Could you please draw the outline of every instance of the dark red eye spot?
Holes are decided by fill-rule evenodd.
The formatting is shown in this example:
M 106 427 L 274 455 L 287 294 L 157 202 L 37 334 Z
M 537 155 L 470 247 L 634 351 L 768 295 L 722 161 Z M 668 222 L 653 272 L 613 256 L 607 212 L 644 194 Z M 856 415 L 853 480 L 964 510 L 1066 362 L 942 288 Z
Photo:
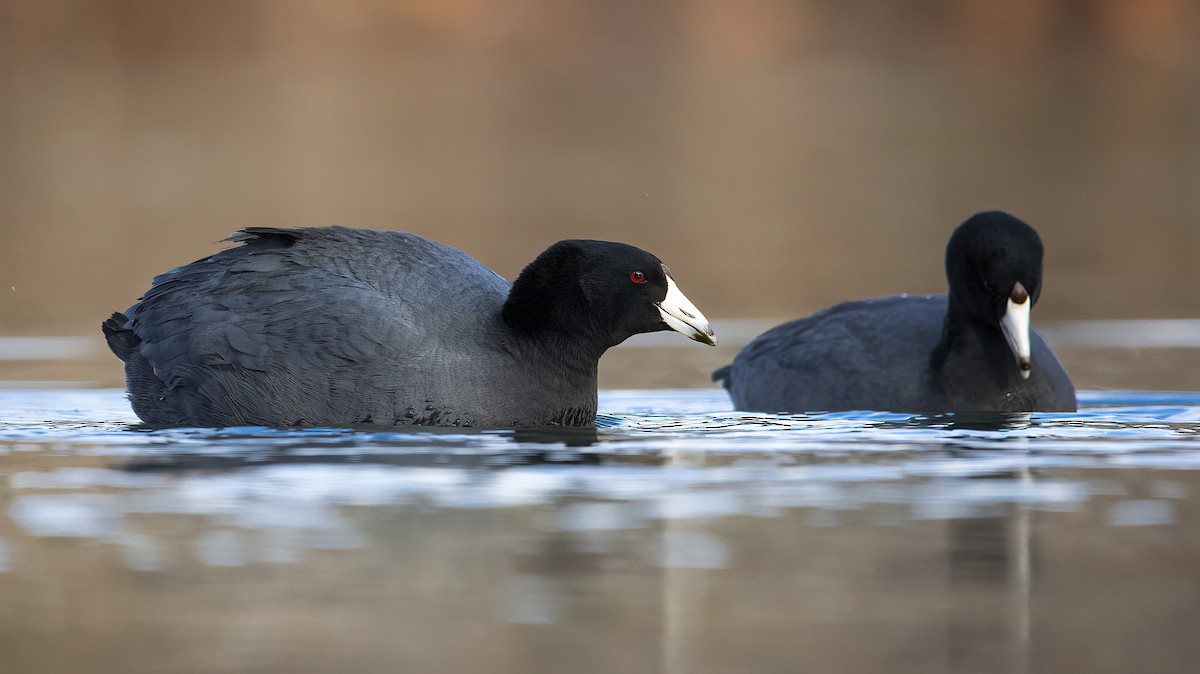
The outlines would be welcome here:
M 635 283 L 644 283 L 646 280 L 645 274 L 640 271 L 635 271 L 630 274 L 630 279 Z

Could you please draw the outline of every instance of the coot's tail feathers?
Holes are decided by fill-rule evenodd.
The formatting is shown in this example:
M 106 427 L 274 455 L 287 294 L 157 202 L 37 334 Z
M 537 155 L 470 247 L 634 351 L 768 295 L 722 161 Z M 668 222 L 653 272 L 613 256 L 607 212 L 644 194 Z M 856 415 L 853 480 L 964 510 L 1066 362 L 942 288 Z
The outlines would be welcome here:
M 304 230 L 300 228 L 249 227 L 237 231 L 232 235 L 228 237 L 223 241 L 247 244 L 257 242 L 273 244 L 273 247 L 283 247 L 291 245 L 304 236 Z
M 711 376 L 713 381 L 720 387 L 729 390 L 730 386 L 729 385 L 730 382 L 729 377 L 732 365 L 727 365 L 714 371 Z
M 119 312 L 115 312 L 101 324 L 101 328 L 108 345 L 114 354 L 123 362 L 127 362 L 136 352 L 140 340 L 130 327 L 127 316 Z

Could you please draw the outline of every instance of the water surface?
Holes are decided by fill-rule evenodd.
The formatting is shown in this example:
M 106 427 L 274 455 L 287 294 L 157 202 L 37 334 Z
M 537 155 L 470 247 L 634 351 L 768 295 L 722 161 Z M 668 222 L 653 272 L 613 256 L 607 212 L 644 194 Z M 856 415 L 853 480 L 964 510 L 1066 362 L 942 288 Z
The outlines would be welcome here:
M 445 429 L 140 429 L 119 390 L 0 389 L 0 647 L 16 671 L 597 671 L 1190 671 L 1200 654 L 1195 635 L 1200 627 L 1200 393 L 1089 392 L 1078 414 L 912 416 L 868 413 L 783 416 L 733 412 L 719 390 L 603 390 L 599 429 L 512 431 Z

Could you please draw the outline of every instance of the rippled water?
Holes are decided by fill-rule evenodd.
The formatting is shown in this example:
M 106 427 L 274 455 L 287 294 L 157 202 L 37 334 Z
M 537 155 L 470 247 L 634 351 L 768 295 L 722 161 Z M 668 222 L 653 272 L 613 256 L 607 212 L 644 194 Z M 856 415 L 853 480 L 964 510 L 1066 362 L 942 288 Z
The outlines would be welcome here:
M 16 671 L 712 671 L 1193 671 L 1200 625 L 1200 393 L 1083 392 L 1079 414 L 909 416 L 893 414 L 762 415 L 735 412 L 716 390 L 603 391 L 600 429 L 465 432 L 461 429 L 141 430 L 118 390 L 0 390 L 0 644 Z

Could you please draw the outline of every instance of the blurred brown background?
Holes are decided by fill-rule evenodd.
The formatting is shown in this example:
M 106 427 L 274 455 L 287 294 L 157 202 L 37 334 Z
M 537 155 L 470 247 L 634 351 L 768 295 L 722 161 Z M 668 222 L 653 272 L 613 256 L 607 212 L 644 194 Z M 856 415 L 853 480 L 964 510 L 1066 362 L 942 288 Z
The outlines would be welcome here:
M 97 335 L 100 319 L 138 298 L 153 274 L 214 251 L 213 243 L 239 227 L 340 224 L 411 230 L 460 247 L 510 278 L 550 241 L 572 236 L 622 240 L 646 247 L 670 263 L 686 293 L 711 317 L 793 317 L 844 299 L 887 293 L 942 290 L 941 251 L 950 230 L 973 211 L 1007 209 L 1039 228 L 1048 247 L 1046 292 L 1034 319 L 1182 317 L 1200 313 L 1200 19 L 1200 6 L 1189 0 L 935 0 L 880 3 L 870 0 L 647 2 L 623 0 L 468 0 L 323 2 L 292 0 L 0 0 L 0 335 Z

